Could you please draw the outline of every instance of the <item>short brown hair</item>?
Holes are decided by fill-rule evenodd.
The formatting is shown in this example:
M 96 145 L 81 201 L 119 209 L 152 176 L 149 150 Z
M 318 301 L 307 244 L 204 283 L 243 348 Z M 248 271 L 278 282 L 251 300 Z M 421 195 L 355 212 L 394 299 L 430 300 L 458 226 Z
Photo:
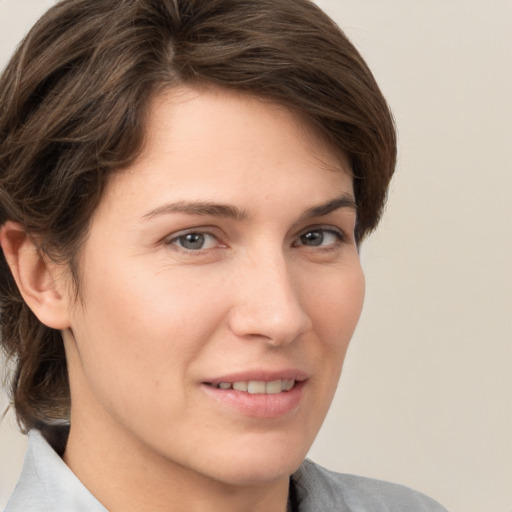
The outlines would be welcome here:
M 49 257 L 67 263 L 73 269 L 91 217 L 102 196 L 110 173 L 132 163 L 143 147 L 145 120 L 149 99 L 161 89 L 185 84 L 205 83 L 239 90 L 268 99 L 295 111 L 337 149 L 351 159 L 358 212 L 356 235 L 358 242 L 377 226 L 396 159 L 396 141 L 393 121 L 387 105 L 367 65 L 340 29 L 317 7 L 308 0 L 80 0 L 64 0 L 48 11 L 35 25 L 9 63 L 0 80 L 0 225 L 10 219 L 21 223 L 40 243 L 40 250 Z M 70 403 L 65 354 L 60 333 L 40 323 L 23 301 L 2 254 L 0 261 L 1 344 L 16 365 L 10 388 L 19 423 L 25 429 L 43 429 L 68 418 Z

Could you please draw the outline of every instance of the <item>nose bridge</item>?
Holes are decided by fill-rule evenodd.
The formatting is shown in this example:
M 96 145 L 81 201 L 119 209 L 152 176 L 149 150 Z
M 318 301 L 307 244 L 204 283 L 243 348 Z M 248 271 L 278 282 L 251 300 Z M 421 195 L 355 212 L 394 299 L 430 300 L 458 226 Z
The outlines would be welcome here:
M 294 340 L 310 327 L 311 322 L 303 303 L 298 284 L 295 280 L 289 261 L 282 250 L 264 250 L 257 253 L 252 253 L 247 256 L 242 265 L 238 288 L 237 299 L 232 311 L 231 320 L 231 329 L 239 336 L 259 337 L 274 345 L 286 344 Z

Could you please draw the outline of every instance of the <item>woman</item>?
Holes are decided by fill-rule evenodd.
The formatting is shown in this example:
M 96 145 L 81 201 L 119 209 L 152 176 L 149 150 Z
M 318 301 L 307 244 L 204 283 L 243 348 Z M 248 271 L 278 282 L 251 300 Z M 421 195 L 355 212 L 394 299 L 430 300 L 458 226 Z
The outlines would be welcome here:
M 0 182 L 2 266 L 1 289 L 3 347 L 17 361 L 12 383 L 13 402 L 21 426 L 30 433 L 29 449 L 21 478 L 6 511 L 37 510 L 179 511 L 444 510 L 432 500 L 402 487 L 329 472 L 304 459 L 323 421 L 338 382 L 345 353 L 361 310 L 365 286 L 357 251 L 361 242 L 377 225 L 395 162 L 395 134 L 390 112 L 367 66 L 343 34 L 317 7 L 304 0 L 67 0 L 54 7 L 37 23 L 11 61 L 0 82 Z

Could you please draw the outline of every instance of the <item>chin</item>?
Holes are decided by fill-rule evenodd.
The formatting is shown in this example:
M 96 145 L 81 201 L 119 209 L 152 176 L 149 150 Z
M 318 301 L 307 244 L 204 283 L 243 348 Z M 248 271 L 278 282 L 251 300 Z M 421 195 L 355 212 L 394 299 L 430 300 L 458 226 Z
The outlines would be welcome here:
M 213 471 L 216 475 L 215 479 L 223 482 L 229 485 L 244 486 L 262 485 L 274 483 L 289 478 L 291 474 L 295 472 L 304 460 L 307 450 L 301 449 L 297 450 L 284 442 L 278 449 L 269 445 L 267 449 L 259 447 L 244 450 L 243 453 L 232 451 L 227 451 L 214 464 Z

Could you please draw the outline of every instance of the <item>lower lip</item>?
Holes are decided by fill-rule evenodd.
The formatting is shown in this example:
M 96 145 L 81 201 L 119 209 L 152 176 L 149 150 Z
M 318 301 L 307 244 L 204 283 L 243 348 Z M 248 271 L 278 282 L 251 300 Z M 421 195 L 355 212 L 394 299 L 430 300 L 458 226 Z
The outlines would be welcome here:
M 226 390 L 219 389 L 206 384 L 202 384 L 202 389 L 211 397 L 220 402 L 240 412 L 246 416 L 258 418 L 276 418 L 293 412 L 299 405 L 303 395 L 306 381 L 297 382 L 291 390 L 274 394 L 254 394 L 230 389 Z

